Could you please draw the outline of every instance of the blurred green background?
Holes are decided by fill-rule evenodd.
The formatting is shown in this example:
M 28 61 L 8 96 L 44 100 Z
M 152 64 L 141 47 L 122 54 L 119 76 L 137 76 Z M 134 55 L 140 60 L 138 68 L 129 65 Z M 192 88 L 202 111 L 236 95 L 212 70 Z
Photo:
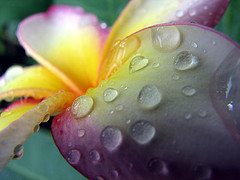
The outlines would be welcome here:
M 106 22 L 110 26 L 111 26 L 125 5 L 127 4 L 128 0 L 51 0 L 0 0 L 0 74 L 3 74 L 8 67 L 14 64 L 29 65 L 36 63 L 34 60 L 26 56 L 24 50 L 19 45 L 15 33 L 19 22 L 24 18 L 34 13 L 46 11 L 51 4 L 64 4 L 76 6 L 81 6 L 88 12 L 96 14 L 101 22 Z M 52 139 L 49 128 L 41 128 L 41 130 L 30 137 L 28 141 L 24 145 L 24 156 L 19 160 L 12 160 L 0 175 L 0 180 L 71 180 L 75 179 L 82 180 L 87 179 L 82 176 L 67 163 L 65 161 L 58 151 Z M 232 0 L 224 16 L 221 21 L 217 26 L 216 29 L 222 32 L 240 44 L 240 0 Z

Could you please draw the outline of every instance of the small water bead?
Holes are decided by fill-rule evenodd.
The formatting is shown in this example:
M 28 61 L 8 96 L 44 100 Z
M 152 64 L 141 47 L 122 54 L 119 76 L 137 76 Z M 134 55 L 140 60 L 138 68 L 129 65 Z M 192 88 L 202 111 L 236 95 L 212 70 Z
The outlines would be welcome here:
M 197 13 L 198 12 L 194 9 L 189 9 L 188 13 L 189 13 L 190 16 L 195 16 Z
M 214 40 L 212 40 L 212 45 L 215 46 L 216 45 L 216 41 Z
M 155 158 L 151 160 L 150 160 L 148 164 L 148 168 L 151 172 L 156 173 L 160 175 L 168 175 L 168 170 L 167 166 L 165 162 L 158 159 L 159 158 Z
M 38 124 L 36 125 L 35 126 L 33 130 L 34 133 L 38 132 L 40 129 L 40 125 Z
M 176 74 L 172 76 L 172 79 L 175 80 L 179 80 L 180 76 L 179 78 L 179 75 L 176 75 Z
M 198 48 L 198 44 L 195 42 L 194 41 L 191 45 L 193 46 L 191 47 Z
M 117 97 L 118 95 L 118 91 L 116 89 L 112 88 L 109 88 L 105 90 L 103 94 L 103 98 L 105 102 L 110 102 L 114 101 Z
M 49 107 L 45 102 L 41 102 L 41 104 L 40 102 L 36 108 L 38 109 L 35 109 L 41 113 L 47 113 L 49 109 Z
M 142 69 L 148 65 L 149 61 L 148 59 L 143 56 L 137 56 L 133 57 L 129 65 L 129 72 L 132 73 Z
M 187 70 L 192 69 L 197 67 L 199 63 L 199 59 L 195 56 L 187 51 L 183 51 L 181 52 L 177 55 L 177 56 L 174 61 L 174 68 L 178 70 Z
M 193 170 L 193 175 L 198 179 L 205 180 L 210 179 L 212 175 L 212 171 L 210 167 L 207 165 L 199 164 L 195 166 Z
M 117 110 L 118 112 L 123 110 L 124 108 L 125 107 L 121 104 L 118 104 L 115 108 L 116 112 Z
M 97 150 L 93 150 L 89 152 L 90 159 L 95 162 L 99 161 L 101 157 L 100 158 L 100 154 Z
M 185 119 L 188 120 L 192 118 L 192 114 L 187 112 L 187 113 L 184 114 Z
M 207 116 L 207 112 L 203 110 L 199 110 L 198 115 L 203 118 Z
M 151 30 L 152 35 L 152 39 L 153 47 L 160 52 L 169 52 L 173 51 L 179 47 L 181 42 L 181 35 L 177 27 L 173 26 L 163 26 L 159 27 L 153 28 Z
M 179 18 L 184 16 L 184 12 L 185 11 L 179 10 L 177 11 L 176 12 L 176 16 Z
M 11 115 L 13 113 L 10 111 L 3 111 L 1 114 L 1 118 L 4 118 Z
M 75 100 L 72 105 L 72 112 L 76 117 L 80 118 L 85 116 L 89 114 L 92 110 L 94 102 L 92 98 L 88 96 L 81 96 L 76 99 Z
M 146 85 L 141 89 L 137 98 L 137 101 L 140 106 L 144 109 L 146 109 L 148 110 L 156 108 L 160 103 L 162 99 L 162 95 L 161 93 L 155 85 Z
M 85 129 L 78 129 L 77 132 L 78 137 L 80 137 L 80 138 L 85 136 L 86 132 Z
M 208 6 L 206 5 L 202 8 L 205 10 L 209 9 L 208 8 Z
M 140 144 L 146 144 L 150 142 L 153 138 L 155 136 L 156 130 L 149 122 L 140 120 L 141 121 L 139 121 L 134 124 L 133 125 L 130 130 L 130 135 L 131 133 L 132 138 Z
M 112 151 L 116 149 L 122 142 L 122 135 L 121 131 L 117 128 L 113 126 L 109 126 L 107 127 L 102 131 L 101 136 L 101 142 L 106 149 L 110 151 Z
M 68 155 L 67 160 L 70 164 L 77 164 L 79 161 L 81 157 L 81 153 L 77 150 L 74 149 L 74 150 L 69 151 Z
M 18 159 L 22 157 L 24 149 L 22 144 L 18 144 L 14 149 L 13 151 L 13 155 L 14 155 L 12 159 Z
M 159 63 L 155 63 L 151 66 L 154 68 L 157 68 L 161 65 Z
M 113 170 L 110 175 L 111 175 L 112 178 L 117 178 L 119 176 L 119 172 L 117 170 Z
M 112 110 L 108 113 L 111 115 L 114 114 L 114 110 Z
M 126 123 L 126 124 L 130 124 L 131 122 L 131 120 L 127 120 Z
M 106 180 L 104 178 L 100 176 L 97 176 L 93 179 L 96 180 Z
M 234 111 L 234 106 L 232 102 L 228 104 L 227 105 L 227 109 L 230 111 Z
M 47 114 L 43 117 L 42 122 L 47 122 L 50 118 L 50 114 Z
M 190 96 L 188 97 L 195 95 L 197 91 L 196 90 L 196 89 L 190 86 L 186 86 L 182 88 L 182 93 L 186 96 Z

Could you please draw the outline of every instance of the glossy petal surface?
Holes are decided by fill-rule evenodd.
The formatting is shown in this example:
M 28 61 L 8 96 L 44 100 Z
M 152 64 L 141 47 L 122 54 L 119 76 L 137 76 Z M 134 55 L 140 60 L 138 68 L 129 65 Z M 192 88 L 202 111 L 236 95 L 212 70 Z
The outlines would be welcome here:
M 214 27 L 221 18 L 227 7 L 230 0 L 174 0 L 132 0 L 124 10 L 115 23 L 110 34 L 106 44 L 104 57 L 106 57 L 110 48 L 111 48 L 116 41 L 121 40 L 127 36 L 139 30 L 152 25 L 173 22 L 188 22 L 186 23 L 194 22 L 208 26 Z
M 55 75 L 45 68 L 41 66 L 34 66 L 26 68 L 23 68 L 19 66 L 14 66 L 9 68 L 3 77 L 4 81 L 3 85 L 0 88 L 0 99 L 12 99 L 15 97 L 19 97 L 23 96 L 28 97 L 30 96 L 35 98 L 36 99 L 40 99 L 45 98 L 53 94 L 54 94 L 60 90 L 70 91 L 70 88 L 67 87 L 66 84 L 56 77 Z
M 240 57 L 240 49 L 238 45 L 223 35 L 213 30 L 200 25 L 188 24 L 180 24 L 176 25 L 161 25 L 148 28 L 138 32 L 124 40 L 125 44 L 131 43 L 137 38 L 140 46 L 125 58 L 124 54 L 118 55 L 117 47 L 122 45 L 121 41 L 111 52 L 110 57 L 121 57 L 125 60 L 119 68 L 96 88 L 89 91 L 84 95 L 92 99 L 91 109 L 86 116 L 78 118 L 69 110 L 55 117 L 52 126 L 53 137 L 62 154 L 71 165 L 90 179 L 102 178 L 107 180 L 116 178 L 140 180 L 145 179 L 211 179 L 216 180 L 232 179 L 237 180 L 240 176 L 240 144 L 233 138 L 232 133 L 224 124 L 222 116 L 218 113 L 218 109 L 212 104 L 212 94 L 210 84 L 216 72 L 223 62 L 229 61 L 233 62 Z M 113 101 L 106 101 L 106 96 L 114 96 Z
M 35 101 L 25 101 L 14 104 L 6 111 L 1 115 L 0 124 L 0 166 L 0 172 L 7 163 L 14 155 L 15 147 L 19 146 L 24 144 L 28 137 L 34 132 L 35 126 L 39 124 L 43 121 L 49 120 L 45 118 L 49 117 L 49 115 L 53 115 L 57 113 L 61 112 L 71 104 L 75 97 L 72 93 L 60 92 L 46 99 L 39 103 Z
M 27 53 L 35 59 L 41 64 L 47 68 L 64 81 L 75 93 L 80 94 L 89 87 L 96 85 L 97 72 L 103 43 L 107 34 L 107 29 L 102 29 L 98 23 L 97 19 L 94 15 L 85 13 L 82 8 L 57 5 L 51 7 L 47 12 L 34 15 L 26 19 L 20 24 L 17 35 L 21 44 L 25 49 Z

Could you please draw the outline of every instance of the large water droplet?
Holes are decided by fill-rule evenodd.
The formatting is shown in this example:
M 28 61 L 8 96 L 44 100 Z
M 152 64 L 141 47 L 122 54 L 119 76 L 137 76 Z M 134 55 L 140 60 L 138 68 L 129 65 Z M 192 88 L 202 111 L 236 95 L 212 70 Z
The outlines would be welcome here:
M 100 158 L 100 154 L 97 150 L 93 150 L 89 152 L 90 159 L 95 163 L 100 160 L 101 156 Z
M 140 144 L 146 144 L 150 142 L 153 138 L 155 135 L 156 131 L 155 129 L 149 122 L 140 120 L 141 121 L 136 122 L 131 128 L 130 133 L 134 140 L 138 142 Z
M 117 90 L 112 88 L 109 88 L 105 90 L 103 94 L 103 98 L 105 102 L 111 102 L 115 100 L 116 99 L 118 95 L 118 91 Z
M 202 180 L 206 180 L 211 178 L 212 172 L 211 168 L 209 166 L 201 164 L 199 164 L 195 166 L 193 170 L 193 173 L 195 177 Z
M 71 164 L 77 164 L 79 161 L 81 157 L 81 153 L 77 150 L 74 149 L 74 150 L 69 151 L 67 158 L 67 161 Z
M 118 148 L 122 141 L 122 135 L 121 131 L 117 128 L 113 126 L 109 126 L 107 127 L 102 131 L 101 136 L 101 142 L 105 148 L 109 150 L 110 151 L 112 151 Z
M 231 52 L 226 56 L 221 64 L 215 73 L 210 84 L 210 93 L 212 102 L 216 110 L 223 120 L 225 124 L 227 124 L 228 129 L 240 144 L 240 87 L 240 51 L 236 49 Z
M 18 65 L 14 65 L 10 67 L 9 67 L 6 72 L 4 76 L 4 81 L 7 82 L 11 81 L 12 80 L 22 74 L 23 70 L 23 67 L 22 67 Z
M 22 157 L 24 149 L 22 144 L 19 144 L 14 148 L 13 153 L 13 158 L 11 159 L 18 159 Z
M 179 53 L 174 61 L 174 65 L 175 69 L 180 70 L 187 70 L 192 69 L 198 66 L 199 61 L 197 57 L 187 51 L 183 51 Z
M 139 56 L 141 55 L 133 57 L 129 65 L 129 71 L 130 73 L 135 72 L 142 69 L 148 65 L 149 61 L 148 59 L 143 56 Z
M 191 86 L 186 86 L 182 88 L 182 93 L 186 96 L 190 96 L 188 97 L 195 95 L 197 91 L 196 90 L 196 89 Z
M 141 90 L 137 98 L 137 100 L 140 106 L 145 109 L 153 109 L 157 107 L 160 103 L 162 99 L 162 95 L 161 93 L 155 85 L 145 85 Z
M 72 112 L 76 117 L 80 118 L 85 116 L 89 114 L 92 110 L 94 102 L 92 98 L 88 96 L 81 96 L 76 99 L 75 100 L 72 105 Z
M 148 164 L 148 168 L 151 172 L 161 175 L 168 175 L 168 170 L 167 166 L 165 162 L 160 160 L 161 159 L 155 158 L 151 160 L 150 160 Z
M 173 26 L 160 26 L 162 27 L 157 27 L 152 29 L 152 39 L 153 47 L 157 50 L 161 52 L 169 52 L 173 51 L 178 48 L 181 42 L 181 35 L 177 27 Z

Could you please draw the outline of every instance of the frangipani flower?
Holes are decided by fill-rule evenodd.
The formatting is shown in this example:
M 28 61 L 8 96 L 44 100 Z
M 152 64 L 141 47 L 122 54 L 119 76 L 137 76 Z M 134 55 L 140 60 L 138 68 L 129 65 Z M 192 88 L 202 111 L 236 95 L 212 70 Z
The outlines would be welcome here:
M 236 178 L 240 177 L 240 141 L 238 109 L 233 107 L 238 105 L 238 75 L 240 51 L 238 45 L 225 36 L 205 26 L 214 26 L 223 14 L 229 1 L 187 0 L 131 0 L 110 31 L 108 28 L 101 26 L 94 15 L 88 14 L 78 7 L 60 6 L 52 6 L 47 12 L 34 15 L 24 20 L 19 26 L 17 34 L 20 42 L 28 54 L 37 60 L 40 65 L 24 68 L 13 68 L 7 71 L 2 81 L 0 98 L 9 100 L 19 97 L 27 97 L 15 102 L 2 113 L 0 123 L 0 164 L 1 170 L 13 156 L 21 154 L 22 145 L 31 134 L 37 131 L 40 123 L 49 119 L 50 115 L 56 115 L 52 123 L 52 133 L 55 141 L 61 153 L 71 165 L 90 179 L 193 179 L 217 179 Z M 189 24 L 195 22 L 205 25 Z

